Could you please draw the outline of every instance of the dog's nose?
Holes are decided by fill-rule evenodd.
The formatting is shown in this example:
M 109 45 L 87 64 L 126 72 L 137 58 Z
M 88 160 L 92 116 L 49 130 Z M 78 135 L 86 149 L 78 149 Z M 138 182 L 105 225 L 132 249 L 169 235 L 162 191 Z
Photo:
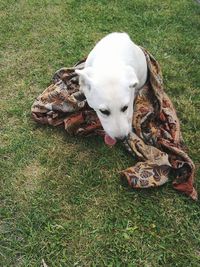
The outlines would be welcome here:
M 116 138 L 116 139 L 123 142 L 124 140 L 125 142 L 126 136 L 119 136 L 117 137 Z

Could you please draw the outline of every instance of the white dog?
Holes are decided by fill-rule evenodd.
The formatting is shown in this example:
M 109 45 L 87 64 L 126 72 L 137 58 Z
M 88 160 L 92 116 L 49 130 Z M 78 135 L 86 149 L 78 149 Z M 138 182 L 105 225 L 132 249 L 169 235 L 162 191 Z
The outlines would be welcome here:
M 84 92 L 89 106 L 95 110 L 106 133 L 105 138 L 106 145 L 114 145 L 117 139 L 123 140 L 131 132 L 132 128 L 133 105 L 134 99 L 135 91 L 141 88 L 145 84 L 147 77 L 147 65 L 144 53 L 143 52 L 140 47 L 133 43 L 126 33 L 111 33 L 98 42 L 89 55 L 85 63 L 85 66 L 83 70 L 76 70 L 76 72 L 79 76 L 80 89 Z

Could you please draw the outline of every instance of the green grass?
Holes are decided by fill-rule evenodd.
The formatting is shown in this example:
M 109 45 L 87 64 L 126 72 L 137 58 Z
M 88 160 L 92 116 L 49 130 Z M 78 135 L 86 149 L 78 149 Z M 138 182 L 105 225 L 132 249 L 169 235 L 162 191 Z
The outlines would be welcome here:
M 49 267 L 70 266 L 126 266 L 130 267 L 139 266 L 151 267 L 158 266 L 200 266 L 200 209 L 199 202 L 194 202 L 172 189 L 171 182 L 158 189 L 135 191 L 122 186 L 118 176 L 119 171 L 135 163 L 135 159 L 131 157 L 120 144 L 112 149 L 107 148 L 100 137 L 80 138 L 69 136 L 61 129 L 38 125 L 30 119 L 30 108 L 35 98 L 48 85 L 55 70 L 64 66 L 71 66 L 87 54 L 98 40 L 106 34 L 113 31 L 127 31 L 135 42 L 147 48 L 160 62 L 163 72 L 166 90 L 175 104 L 181 123 L 184 140 L 189 149 L 189 154 L 197 166 L 196 185 L 199 192 L 200 140 L 200 116 L 199 59 L 200 49 L 199 26 L 200 5 L 191 0 L 140 0 L 130 1 L 54 0 L 30 0 L 6 1 L 0 0 L 0 42 L 1 52 L 0 63 L 1 69 L 0 82 L 1 86 L 0 109 L 0 179 L 0 266 L 4 267 L 8 266 L 33 267 L 40 266 L 43 258 Z

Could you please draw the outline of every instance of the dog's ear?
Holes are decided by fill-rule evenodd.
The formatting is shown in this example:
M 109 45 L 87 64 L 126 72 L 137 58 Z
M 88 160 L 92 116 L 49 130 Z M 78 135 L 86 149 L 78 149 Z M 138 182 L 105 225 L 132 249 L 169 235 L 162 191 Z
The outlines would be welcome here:
M 130 89 L 131 88 L 135 88 L 138 84 L 139 82 L 137 78 L 134 70 L 131 66 L 127 65 L 125 68 L 125 72 L 126 78 L 129 84 Z
M 77 69 L 75 71 L 76 75 L 77 73 L 79 77 L 81 82 L 88 86 L 89 89 L 92 82 L 92 69 L 91 67 L 87 67 L 81 70 Z

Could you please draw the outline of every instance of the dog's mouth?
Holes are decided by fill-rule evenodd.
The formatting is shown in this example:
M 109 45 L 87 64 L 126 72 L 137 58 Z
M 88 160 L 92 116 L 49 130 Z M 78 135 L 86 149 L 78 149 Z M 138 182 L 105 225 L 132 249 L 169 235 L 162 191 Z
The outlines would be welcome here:
M 113 138 L 106 134 L 105 134 L 104 138 L 104 142 L 109 146 L 114 146 L 116 142 L 116 139 Z

